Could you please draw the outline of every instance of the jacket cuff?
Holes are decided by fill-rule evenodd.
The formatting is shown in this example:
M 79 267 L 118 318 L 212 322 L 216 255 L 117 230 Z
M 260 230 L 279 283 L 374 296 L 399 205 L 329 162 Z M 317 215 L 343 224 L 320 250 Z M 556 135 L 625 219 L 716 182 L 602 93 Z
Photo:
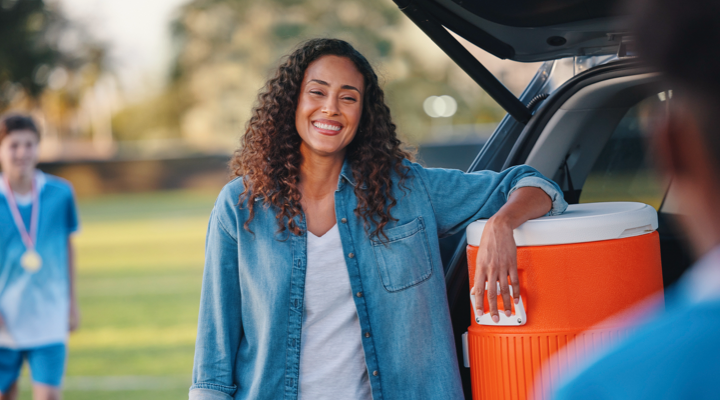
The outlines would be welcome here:
M 189 394 L 189 400 L 233 400 L 232 394 L 236 391 L 236 386 L 230 387 L 206 383 L 198 383 L 191 386 Z
M 508 197 L 516 190 L 523 187 L 536 187 L 541 189 L 549 196 L 552 201 L 552 209 L 545 215 L 548 216 L 562 214 L 566 209 L 568 205 L 563 196 L 562 192 L 558 191 L 554 185 L 543 178 L 532 176 L 522 178 L 512 187 L 508 193 Z

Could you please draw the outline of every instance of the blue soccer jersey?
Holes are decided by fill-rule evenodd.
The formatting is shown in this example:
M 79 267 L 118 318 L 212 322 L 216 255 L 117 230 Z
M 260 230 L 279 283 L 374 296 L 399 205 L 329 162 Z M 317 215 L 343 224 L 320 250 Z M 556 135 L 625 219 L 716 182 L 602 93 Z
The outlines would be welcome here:
M 0 312 L 5 324 L 0 329 L 0 347 L 23 349 L 67 341 L 68 332 L 69 303 L 68 246 L 69 236 L 79 228 L 78 218 L 72 186 L 64 180 L 38 171 L 35 178 L 39 201 L 39 211 L 36 250 L 42 258 L 42 267 L 36 272 L 27 271 L 21 265 L 20 259 L 26 249 L 10 210 L 4 186 L 0 185 Z M 18 208 L 26 229 L 30 230 L 32 202 L 17 198 Z

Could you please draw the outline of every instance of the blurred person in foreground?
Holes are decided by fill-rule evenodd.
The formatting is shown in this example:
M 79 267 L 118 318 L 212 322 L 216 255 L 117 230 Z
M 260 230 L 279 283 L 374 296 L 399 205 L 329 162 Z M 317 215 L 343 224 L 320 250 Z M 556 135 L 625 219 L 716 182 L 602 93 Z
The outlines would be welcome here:
M 720 58 L 715 54 L 720 46 L 720 3 L 716 0 L 649 0 L 638 3 L 635 16 L 638 52 L 645 61 L 664 74 L 667 86 L 674 91 L 667 118 L 652 130 L 659 170 L 672 180 L 672 185 L 682 209 L 681 223 L 699 260 L 666 295 L 666 310 L 641 327 L 629 338 L 589 364 L 557 391 L 554 399 L 720 399 L 720 390 L 715 383 L 720 371 L 720 132 L 717 119 L 720 114 Z
M 79 316 L 74 287 L 74 262 L 70 235 L 78 230 L 78 220 L 72 187 L 68 182 L 36 170 L 40 135 L 35 123 L 28 116 L 8 115 L 0 118 L 0 222 L 0 400 L 16 399 L 18 395 L 18 379 L 24 359 L 28 362 L 33 383 L 33 396 L 35 400 L 60 399 L 62 379 L 66 362 L 68 332 L 77 329 Z
M 467 174 L 457 170 L 429 169 L 409 161 L 410 155 L 403 151 L 376 75 L 368 61 L 347 42 L 330 38 L 307 41 L 285 59 L 262 91 L 232 164 L 236 178 L 226 185 L 219 196 L 209 222 L 193 376 L 190 399 L 399 399 L 459 399 L 463 396 L 439 250 L 439 237 L 451 235 L 479 218 L 490 218 L 481 242 L 475 288 L 489 280 L 488 298 L 495 299 L 496 282 L 501 283 L 506 310 L 510 310 L 509 282 L 519 294 L 513 229 L 531 218 L 563 212 L 566 206 L 558 186 L 528 166 L 517 166 L 501 172 L 483 171 Z M 492 316 L 498 318 L 497 304 L 490 304 Z

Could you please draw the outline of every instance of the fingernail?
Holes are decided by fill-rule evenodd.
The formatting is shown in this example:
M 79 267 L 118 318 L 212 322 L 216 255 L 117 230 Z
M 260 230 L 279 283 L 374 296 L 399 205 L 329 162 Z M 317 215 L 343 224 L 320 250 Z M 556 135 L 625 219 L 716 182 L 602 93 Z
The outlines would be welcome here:
M 518 304 L 519 302 L 519 298 L 515 298 L 514 301 L 515 304 Z
M 483 314 L 483 309 L 481 308 L 479 308 L 477 309 L 478 313 Z
M 495 323 L 498 323 L 499 321 L 499 317 L 498 315 L 494 315 L 493 314 L 492 319 Z
M 505 315 L 508 317 L 512 316 L 511 315 L 511 311 L 505 310 Z

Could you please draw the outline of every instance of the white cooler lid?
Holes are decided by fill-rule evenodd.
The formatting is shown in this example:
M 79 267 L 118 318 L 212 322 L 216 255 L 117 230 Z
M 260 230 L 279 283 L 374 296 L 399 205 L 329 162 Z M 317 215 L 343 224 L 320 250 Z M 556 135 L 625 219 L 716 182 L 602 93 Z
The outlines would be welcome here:
M 514 238 L 517 246 L 538 246 L 590 242 L 631 237 L 641 235 L 655 231 L 658 226 L 657 211 L 652 207 L 643 203 L 631 202 L 605 202 L 570 205 L 562 215 L 543 217 L 528 221 L 514 231 Z M 470 224 L 467 228 L 467 243 L 475 246 L 479 245 L 483 230 L 487 220 L 479 220 Z

